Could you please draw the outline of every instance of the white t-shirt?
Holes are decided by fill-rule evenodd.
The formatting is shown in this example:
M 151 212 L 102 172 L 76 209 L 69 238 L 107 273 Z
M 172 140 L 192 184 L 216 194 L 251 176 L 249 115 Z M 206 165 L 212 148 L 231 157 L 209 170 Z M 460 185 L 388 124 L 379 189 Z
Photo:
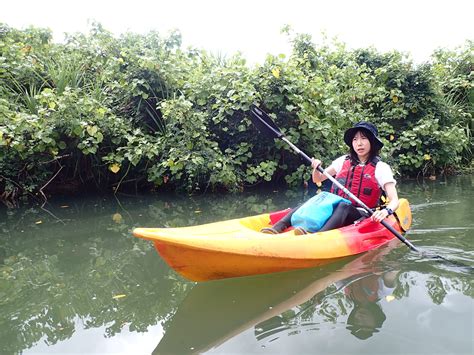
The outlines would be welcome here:
M 375 177 L 377 181 L 379 186 L 385 191 L 384 187 L 386 183 L 392 182 L 396 185 L 396 181 L 393 176 L 393 173 L 389 165 L 381 161 L 376 164 L 375 171 Z M 343 164 L 347 156 L 348 155 L 343 155 L 332 162 L 331 165 L 335 170 L 337 175 L 342 169 Z

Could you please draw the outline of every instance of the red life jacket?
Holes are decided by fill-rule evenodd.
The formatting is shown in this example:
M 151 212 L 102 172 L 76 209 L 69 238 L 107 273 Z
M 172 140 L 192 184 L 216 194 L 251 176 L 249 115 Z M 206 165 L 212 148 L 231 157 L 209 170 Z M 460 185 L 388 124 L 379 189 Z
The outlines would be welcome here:
M 375 167 L 380 158 L 375 156 L 368 164 L 362 166 L 358 164 L 353 164 L 349 156 L 347 156 L 343 164 L 341 171 L 336 175 L 336 179 L 353 194 L 357 197 L 370 208 L 376 207 L 379 203 L 382 192 L 375 177 Z M 333 184 L 331 190 L 331 192 L 351 201 L 353 205 L 358 205 L 355 201 L 349 198 L 343 191 Z

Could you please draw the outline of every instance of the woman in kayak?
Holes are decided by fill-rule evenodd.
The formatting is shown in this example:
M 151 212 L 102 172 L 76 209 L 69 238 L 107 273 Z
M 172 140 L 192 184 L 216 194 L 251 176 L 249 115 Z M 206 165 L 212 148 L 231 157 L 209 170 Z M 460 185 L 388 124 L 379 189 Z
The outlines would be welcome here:
M 349 147 L 349 154 L 340 157 L 333 161 L 329 167 L 325 169 L 330 175 L 335 176 L 340 183 L 369 207 L 374 208 L 378 206 L 383 191 L 389 201 L 385 208 L 376 210 L 371 217 L 374 221 L 379 222 L 392 214 L 398 207 L 399 203 L 395 180 L 390 166 L 380 160 L 378 154 L 383 145 L 378 136 L 377 128 L 373 124 L 366 122 L 359 122 L 345 132 L 344 141 Z M 349 198 L 345 193 L 333 184 L 330 192 L 347 200 L 337 204 L 332 214 L 319 231 L 324 231 L 342 227 L 350 224 L 366 215 L 363 210 L 357 209 L 357 203 Z M 286 229 L 291 224 L 292 218 L 299 208 L 295 208 L 272 227 L 261 229 L 266 233 L 279 233 Z M 316 170 L 322 161 L 313 158 L 312 165 L 313 169 L 312 178 L 314 183 L 319 184 L 328 178 L 323 174 Z M 305 233 L 305 229 L 297 228 L 298 234 Z

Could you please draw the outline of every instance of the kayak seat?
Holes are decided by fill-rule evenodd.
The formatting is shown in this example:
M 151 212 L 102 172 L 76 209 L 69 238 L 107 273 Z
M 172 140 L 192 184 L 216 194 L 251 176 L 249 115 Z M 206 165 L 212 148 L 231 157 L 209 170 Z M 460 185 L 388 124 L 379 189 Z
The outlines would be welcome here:
M 275 230 L 273 230 L 272 226 L 273 226 L 278 222 L 290 212 L 291 212 L 291 208 L 287 208 L 287 209 L 274 212 L 270 213 L 269 218 L 270 216 L 270 226 L 262 229 L 261 231 L 265 233 L 272 234 L 277 234 L 284 233 L 290 231 L 294 229 L 293 225 L 292 227 L 291 225 L 284 229 L 279 232 Z
M 279 221 L 291 211 L 290 207 L 289 209 L 288 207 L 287 209 L 271 213 L 270 214 L 270 224 L 273 225 L 277 223 Z

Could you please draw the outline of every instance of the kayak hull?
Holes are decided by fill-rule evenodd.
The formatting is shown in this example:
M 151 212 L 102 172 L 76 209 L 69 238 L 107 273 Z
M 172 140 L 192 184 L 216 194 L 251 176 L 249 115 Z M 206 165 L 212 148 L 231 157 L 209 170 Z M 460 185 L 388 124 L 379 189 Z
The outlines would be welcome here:
M 190 227 L 174 228 L 135 228 L 133 234 L 138 237 L 153 241 L 157 251 L 170 267 L 187 279 L 201 281 L 270 273 L 320 266 L 348 256 L 359 254 L 386 244 L 396 237 L 380 224 L 367 219 L 349 226 L 334 230 L 303 235 L 298 235 L 292 230 L 276 235 L 260 233 L 261 228 L 271 225 L 272 214 L 262 214 L 260 215 Z M 405 223 L 404 227 L 412 221 L 408 201 L 401 199 L 402 208 L 396 211 Z M 394 215 L 386 219 L 397 231 L 402 232 L 400 225 Z
M 286 257 L 285 258 L 254 254 L 242 254 L 201 249 L 193 249 L 177 244 L 173 245 L 169 243 L 154 242 L 157 251 L 167 263 L 171 267 L 185 278 L 195 281 L 203 281 L 252 275 L 272 273 L 319 266 L 332 262 L 340 258 L 322 259 L 306 259 L 290 258 Z

